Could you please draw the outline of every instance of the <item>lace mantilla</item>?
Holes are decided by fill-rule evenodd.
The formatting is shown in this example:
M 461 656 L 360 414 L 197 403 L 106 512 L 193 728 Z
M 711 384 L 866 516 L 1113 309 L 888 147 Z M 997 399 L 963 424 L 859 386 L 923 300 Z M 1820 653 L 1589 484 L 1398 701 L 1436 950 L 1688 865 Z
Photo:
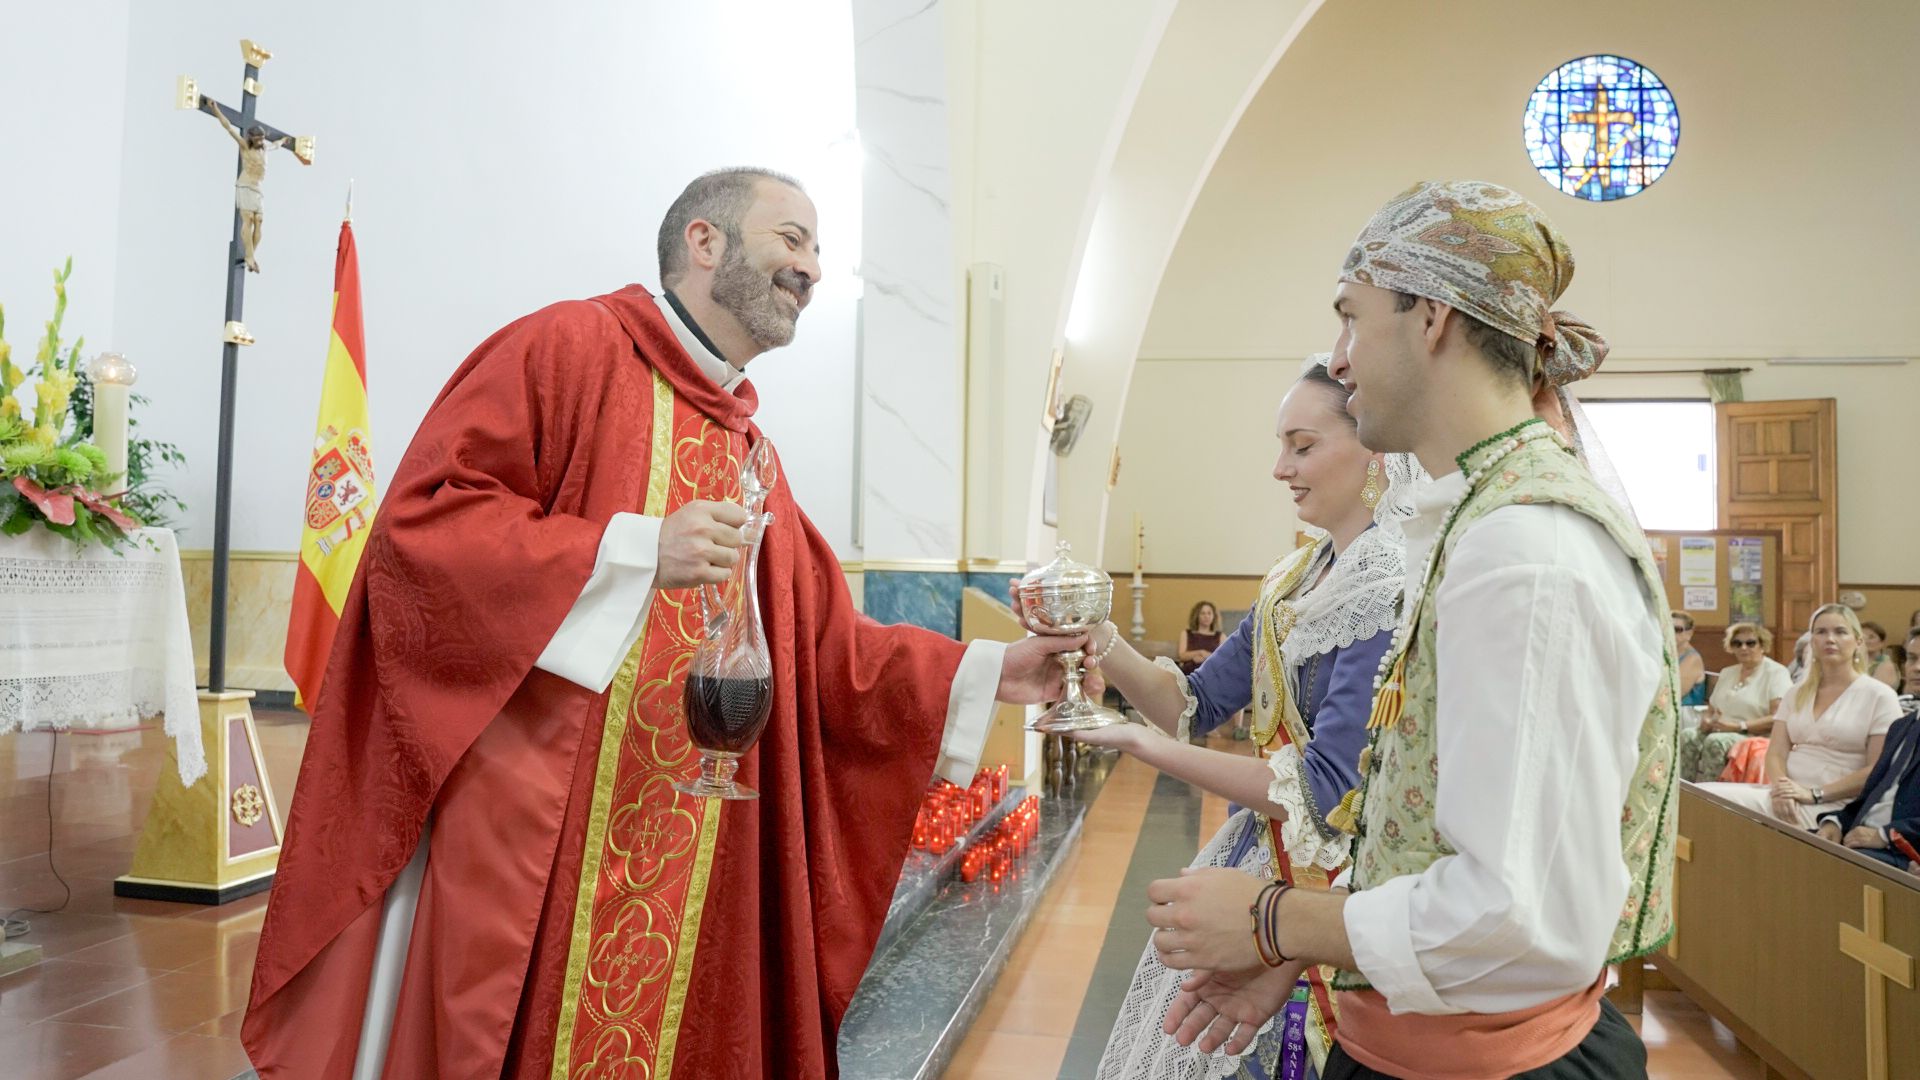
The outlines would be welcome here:
M 1187 973 L 1170 970 L 1159 962 L 1150 934 L 1099 1065 L 1095 1080 L 1218 1080 L 1238 1073 L 1243 1058 L 1222 1053 L 1204 1054 L 1192 1048 L 1183 1048 L 1161 1031 L 1166 1014 Z M 1273 855 L 1265 819 L 1244 808 L 1232 816 L 1193 861 L 1192 867 L 1234 867 L 1262 879 L 1270 877 Z M 1269 1066 L 1277 1058 L 1281 1033 L 1271 1019 L 1260 1028 L 1247 1053 L 1256 1054 Z M 1246 829 L 1258 829 L 1258 837 L 1237 861 L 1231 859 Z

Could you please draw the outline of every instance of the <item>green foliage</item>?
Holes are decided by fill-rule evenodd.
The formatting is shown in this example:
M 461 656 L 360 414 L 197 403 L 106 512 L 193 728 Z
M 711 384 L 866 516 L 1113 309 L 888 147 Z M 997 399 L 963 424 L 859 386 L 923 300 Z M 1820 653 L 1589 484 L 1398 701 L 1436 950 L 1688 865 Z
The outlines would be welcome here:
M 90 442 L 93 433 L 92 382 L 79 374 L 83 337 L 66 346 L 61 337 L 67 302 L 66 283 L 72 268 L 71 258 L 54 274 L 55 304 L 34 363 L 24 372 L 11 362 L 11 349 L 4 339 L 4 310 L 0 308 L 0 535 L 18 536 L 37 524 L 81 544 L 95 542 L 118 547 L 126 535 L 111 521 L 76 500 L 74 523 L 63 525 L 46 520 L 36 505 L 16 488 L 12 480 L 20 477 L 46 490 L 75 489 L 104 495 L 124 490 L 113 502 L 138 524 L 170 526 L 185 504 L 158 481 L 160 471 L 185 466 L 185 458 L 176 445 L 138 437 L 138 408 L 149 404 L 145 397 L 132 394 L 129 421 L 127 474 L 123 477 L 106 475 L 106 455 Z M 31 377 L 36 377 L 34 414 L 30 422 L 16 392 Z

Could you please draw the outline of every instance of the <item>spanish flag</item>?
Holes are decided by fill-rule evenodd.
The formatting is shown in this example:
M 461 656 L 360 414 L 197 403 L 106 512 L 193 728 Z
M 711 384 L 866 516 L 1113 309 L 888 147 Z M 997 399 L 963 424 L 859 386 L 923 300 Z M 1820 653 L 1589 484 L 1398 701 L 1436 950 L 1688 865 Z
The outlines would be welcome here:
M 360 288 L 354 239 L 350 220 L 342 222 L 337 252 L 332 324 L 305 502 L 305 514 L 284 663 L 297 688 L 296 702 L 307 708 L 317 700 L 341 612 L 377 510 L 376 485 L 372 461 Z

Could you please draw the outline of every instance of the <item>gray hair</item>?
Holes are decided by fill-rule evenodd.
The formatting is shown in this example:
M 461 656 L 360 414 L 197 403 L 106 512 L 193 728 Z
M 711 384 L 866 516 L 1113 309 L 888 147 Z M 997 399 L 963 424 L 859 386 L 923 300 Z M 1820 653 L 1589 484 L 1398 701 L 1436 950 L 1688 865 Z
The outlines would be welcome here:
M 756 186 L 762 180 L 777 182 L 804 193 L 805 189 L 794 177 L 766 168 L 747 166 L 716 170 L 701 175 L 689 184 L 670 206 L 660 226 L 657 241 L 657 255 L 662 287 L 670 287 L 688 270 L 689 262 L 683 237 L 686 229 L 694 220 L 705 220 L 722 231 L 730 247 L 739 244 L 739 220 L 752 204 Z

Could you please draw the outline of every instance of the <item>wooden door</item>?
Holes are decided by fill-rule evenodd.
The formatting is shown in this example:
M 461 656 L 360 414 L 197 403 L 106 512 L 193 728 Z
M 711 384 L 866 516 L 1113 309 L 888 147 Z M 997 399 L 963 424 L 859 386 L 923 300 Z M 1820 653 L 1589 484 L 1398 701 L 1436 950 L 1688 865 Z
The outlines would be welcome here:
M 1772 530 L 1780 534 L 1781 625 L 1775 627 L 1775 658 L 1789 663 L 1794 645 L 1817 607 L 1838 597 L 1837 505 L 1837 461 L 1834 399 L 1716 403 L 1719 471 L 1719 529 Z

